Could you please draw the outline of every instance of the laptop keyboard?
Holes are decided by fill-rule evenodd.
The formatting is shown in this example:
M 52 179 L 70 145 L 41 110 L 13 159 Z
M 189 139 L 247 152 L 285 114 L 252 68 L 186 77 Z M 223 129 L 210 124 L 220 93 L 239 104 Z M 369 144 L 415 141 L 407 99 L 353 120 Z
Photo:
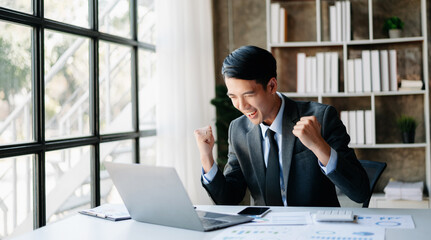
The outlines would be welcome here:
M 201 220 L 204 226 L 211 226 L 223 224 L 227 223 L 227 221 L 219 220 L 208 218 L 201 218 Z

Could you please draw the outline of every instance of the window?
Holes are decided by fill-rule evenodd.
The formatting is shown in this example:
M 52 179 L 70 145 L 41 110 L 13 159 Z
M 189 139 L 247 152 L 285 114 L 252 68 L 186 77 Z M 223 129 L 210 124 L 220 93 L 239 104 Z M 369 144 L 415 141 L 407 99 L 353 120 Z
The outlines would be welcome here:
M 83 208 L 93 207 L 106 202 L 119 202 L 120 198 L 106 172 L 103 162 L 108 161 L 154 164 L 156 147 L 154 77 L 156 51 L 155 40 L 156 32 L 154 0 L 86 0 L 66 1 L 44 0 L 2 0 L 0 4 L 0 187 L 0 238 L 15 236 L 56 221 Z
M 89 113 L 90 105 L 89 90 L 90 86 L 89 59 L 89 39 L 69 34 L 65 34 L 55 31 L 45 30 L 45 50 L 44 54 L 45 72 L 45 137 L 48 139 L 81 136 L 85 136 L 90 134 L 89 123 Z
M 121 36 L 131 38 L 130 13 L 130 0 L 99 0 L 99 27 L 100 31 L 107 33 Z
M 47 152 L 45 159 L 46 198 L 47 205 L 46 208 L 46 213 L 47 223 L 51 223 L 77 212 L 79 210 L 90 208 L 91 204 L 91 189 L 90 166 L 91 149 L 88 145 L 83 147 L 71 148 Z
M 108 133 L 126 131 L 130 131 L 133 129 L 132 122 L 131 88 L 132 83 L 131 62 L 131 53 L 132 49 L 118 44 L 112 44 L 102 41 L 99 44 L 99 83 L 100 123 L 101 132 Z
M 32 28 L 0 20 L 0 27 L 1 31 L 0 38 L 0 127 L 0 145 L 11 144 L 32 141 L 34 138 L 32 121 L 33 117 L 32 100 L 32 95 L 33 89 L 31 76 L 32 68 L 31 44 Z M 22 34 L 16 35 L 17 31 Z
M 89 28 L 88 7 L 89 4 L 87 0 L 60 1 L 56 0 L 44 0 L 44 5 L 45 9 L 44 13 L 46 18 L 52 19 L 58 21 L 66 23 L 83 27 Z M 66 15 L 64 9 L 68 9 Z

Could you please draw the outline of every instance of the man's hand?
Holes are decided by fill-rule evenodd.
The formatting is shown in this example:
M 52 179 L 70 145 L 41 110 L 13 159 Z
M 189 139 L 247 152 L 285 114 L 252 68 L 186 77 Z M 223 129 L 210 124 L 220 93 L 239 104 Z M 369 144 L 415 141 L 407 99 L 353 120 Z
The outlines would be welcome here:
M 316 155 L 319 160 L 325 167 L 328 162 L 330 157 L 331 150 L 329 145 L 326 142 L 321 135 L 321 125 L 317 120 L 315 116 L 307 116 L 301 118 L 296 124 L 292 132 L 295 136 L 299 138 L 300 141 Z
M 212 133 L 212 129 L 210 125 L 205 127 L 201 128 L 195 130 L 194 133 L 196 141 L 198 147 L 200 152 L 200 156 L 202 165 L 205 172 L 206 173 L 210 170 L 214 163 L 214 159 L 212 153 L 215 141 Z

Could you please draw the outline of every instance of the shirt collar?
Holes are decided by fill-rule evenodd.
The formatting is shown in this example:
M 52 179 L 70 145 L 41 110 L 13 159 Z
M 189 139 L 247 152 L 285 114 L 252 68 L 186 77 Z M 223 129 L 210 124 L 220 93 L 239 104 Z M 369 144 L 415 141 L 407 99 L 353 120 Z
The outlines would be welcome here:
M 281 105 L 278 113 L 275 119 L 271 125 L 269 126 L 266 125 L 262 123 L 260 123 L 261 130 L 262 132 L 262 136 L 266 137 L 266 133 L 268 128 L 270 129 L 281 136 L 282 134 L 282 122 L 283 114 L 285 106 L 285 101 L 281 94 L 282 93 L 277 92 L 277 94 L 281 99 Z

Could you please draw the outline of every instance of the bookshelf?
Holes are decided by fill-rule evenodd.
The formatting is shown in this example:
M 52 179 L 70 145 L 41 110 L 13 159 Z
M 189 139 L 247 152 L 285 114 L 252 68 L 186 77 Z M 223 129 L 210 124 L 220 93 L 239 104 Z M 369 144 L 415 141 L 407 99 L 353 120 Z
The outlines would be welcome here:
M 430 132 L 428 70 L 428 58 L 426 0 L 412 0 L 390 1 L 364 0 L 336 1 L 310 0 L 306 1 L 284 0 L 267 0 L 267 47 L 273 54 L 277 61 L 279 90 L 292 99 L 316 101 L 334 106 L 339 112 L 344 111 L 369 110 L 372 116 L 371 123 L 373 142 L 369 144 L 350 144 L 360 159 L 388 162 L 388 166 L 376 187 L 377 192 L 382 192 L 389 179 L 394 178 L 401 181 L 424 181 L 427 191 L 429 191 L 431 182 L 430 151 Z M 398 85 L 402 79 L 423 80 L 423 89 L 408 91 L 391 90 L 348 92 L 348 60 L 361 58 L 363 51 L 387 52 L 391 50 L 396 50 L 396 80 Z M 298 66 L 297 59 L 298 53 L 303 53 L 308 57 L 324 52 L 332 52 L 338 54 L 338 92 L 321 91 L 309 92 L 298 92 Z M 418 122 L 414 144 L 402 144 L 401 135 L 394 120 L 402 114 L 413 116 Z M 342 40 L 331 38 L 331 6 L 342 5 L 343 1 L 348 6 L 341 17 Z M 396 15 L 405 22 L 403 34 L 400 38 L 389 38 L 382 28 L 385 19 Z M 272 3 L 278 3 L 280 8 L 284 8 L 287 15 L 284 30 L 270 24 L 274 21 Z M 274 29 L 279 29 L 285 36 L 283 40 L 272 35 Z M 316 77 L 318 82 L 323 78 Z

